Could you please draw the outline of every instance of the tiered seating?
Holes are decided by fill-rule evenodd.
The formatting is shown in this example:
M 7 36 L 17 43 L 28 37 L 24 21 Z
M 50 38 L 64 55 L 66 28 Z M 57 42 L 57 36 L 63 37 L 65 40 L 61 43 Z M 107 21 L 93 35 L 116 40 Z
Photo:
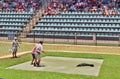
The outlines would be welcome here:
M 65 38 L 67 37 L 74 38 L 76 33 L 78 39 L 79 38 L 84 38 L 82 37 L 88 38 L 86 39 L 92 38 L 93 34 L 96 33 L 98 39 L 118 39 L 120 32 L 120 18 L 119 14 L 117 14 L 113 16 L 109 16 L 101 15 L 101 13 L 97 12 L 93 13 L 95 12 L 90 13 L 92 12 L 63 12 L 59 15 L 47 15 L 42 18 L 31 31 L 28 36 L 30 36 L 34 34 L 36 37 L 40 37 L 44 35 L 44 37 L 50 37 Z
M 17 34 L 21 32 L 22 32 L 22 30 L 30 19 L 34 13 L 35 12 L 0 12 L 0 35 L 5 36 L 12 33 L 13 34 Z

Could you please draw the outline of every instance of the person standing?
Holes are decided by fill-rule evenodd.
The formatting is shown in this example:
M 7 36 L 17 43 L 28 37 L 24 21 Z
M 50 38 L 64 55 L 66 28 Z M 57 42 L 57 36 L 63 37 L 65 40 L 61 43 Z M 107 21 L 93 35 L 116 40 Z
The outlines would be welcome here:
M 41 56 L 40 55 L 41 51 L 43 53 L 45 53 L 43 49 L 43 41 L 39 41 L 38 45 L 37 43 L 35 47 L 36 48 L 35 51 L 35 61 L 34 66 L 40 67 Z
M 32 59 L 31 64 L 32 66 L 35 62 L 35 58 L 36 60 L 35 55 L 35 48 L 36 50 L 35 46 L 32 50 L 31 55 L 32 53 Z
M 17 53 L 19 45 L 17 38 L 15 37 L 13 41 L 12 42 L 12 52 L 13 50 L 12 54 L 13 58 L 17 58 Z

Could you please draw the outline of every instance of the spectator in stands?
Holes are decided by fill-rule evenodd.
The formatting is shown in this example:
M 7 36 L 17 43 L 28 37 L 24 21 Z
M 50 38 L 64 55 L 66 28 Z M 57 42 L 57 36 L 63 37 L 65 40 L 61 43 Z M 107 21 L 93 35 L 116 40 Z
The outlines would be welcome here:
M 105 15 L 109 15 L 109 11 L 107 6 L 104 6 Z
M 97 0 L 93 0 L 93 4 L 97 4 Z
M 92 8 L 92 12 L 96 12 L 97 10 L 97 6 L 93 5 Z
M 63 6 L 63 11 L 66 12 L 67 10 L 65 6 Z
M 65 12 L 68 11 L 91 11 L 93 12 L 100 11 L 103 13 L 101 14 L 108 15 L 113 15 L 117 13 L 117 9 L 119 9 L 120 7 L 120 0 L 53 0 L 53 1 L 50 5 L 48 9 L 45 11 L 47 15 L 48 14 L 53 15 L 60 14 L 62 10 L 63 11 Z M 0 1 L 0 11 L 5 11 L 7 12 L 12 11 L 21 12 L 25 11 L 36 12 L 34 11 L 39 10 L 40 6 L 42 5 L 40 0 L 4 0 Z M 109 5 L 110 3 L 112 7 L 108 7 Z M 107 7 L 102 7 L 105 6 Z
M 113 13 L 111 1 L 108 6 L 109 6 L 109 14 L 112 15 Z
M 109 14 L 111 15 L 115 15 L 117 11 L 115 6 L 112 5 L 112 1 L 110 1 L 109 6 Z
M 22 11 L 30 11 L 30 8 L 33 8 L 34 9 L 33 11 L 37 10 L 37 8 L 39 8 L 40 4 L 42 3 L 39 0 L 2 0 L 2 1 L 0 1 L 0 10 L 2 10 L 2 11 L 17 11 L 17 12 L 22 12 Z M 34 7 L 34 8 L 33 7 Z
M 107 4 L 108 2 L 108 0 L 102 0 L 103 5 L 104 4 Z
M 116 13 L 120 14 L 120 0 L 118 0 L 117 3 L 116 9 L 117 9 Z
M 49 15 L 49 9 L 48 7 L 45 11 L 45 15 Z
M 117 0 L 117 3 L 120 4 L 120 0 Z
M 69 11 L 73 12 L 71 11 L 77 11 L 76 7 L 74 7 L 76 6 L 72 4 L 69 9 Z
M 2 1 L 0 1 L 0 13 L 2 10 L 3 6 L 2 5 Z
M 35 11 L 34 7 L 31 7 L 30 10 L 30 12 L 34 12 Z

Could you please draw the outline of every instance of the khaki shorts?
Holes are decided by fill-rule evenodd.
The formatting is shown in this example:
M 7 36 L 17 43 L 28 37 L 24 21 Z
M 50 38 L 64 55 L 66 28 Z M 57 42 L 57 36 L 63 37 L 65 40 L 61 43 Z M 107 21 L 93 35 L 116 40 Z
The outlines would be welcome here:
M 38 61 L 39 60 L 41 59 L 40 54 L 40 53 L 35 52 L 35 57 Z
M 15 52 L 17 52 L 17 47 L 12 47 L 12 51 Z

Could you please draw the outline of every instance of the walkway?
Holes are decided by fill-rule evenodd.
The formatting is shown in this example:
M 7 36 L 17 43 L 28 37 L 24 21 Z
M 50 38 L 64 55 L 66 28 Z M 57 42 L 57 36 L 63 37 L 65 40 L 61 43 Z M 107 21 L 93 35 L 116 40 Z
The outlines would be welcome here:
M 17 53 L 18 56 L 20 56 L 31 52 L 32 51 L 27 51 L 25 52 Z M 1 56 L 0 59 L 12 57 L 11 55 L 4 55 L 6 56 Z

